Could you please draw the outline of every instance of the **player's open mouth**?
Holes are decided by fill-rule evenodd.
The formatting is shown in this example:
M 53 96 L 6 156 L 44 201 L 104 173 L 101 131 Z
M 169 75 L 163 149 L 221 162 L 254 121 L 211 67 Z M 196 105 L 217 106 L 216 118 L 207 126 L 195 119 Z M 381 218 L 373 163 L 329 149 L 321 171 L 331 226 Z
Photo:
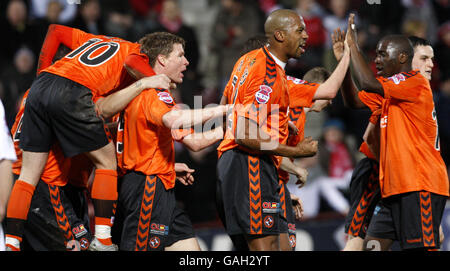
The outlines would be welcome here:
M 306 50 L 305 49 L 306 45 L 304 44 L 300 44 L 299 46 L 299 50 L 300 49 L 302 54 L 305 53 Z
M 376 66 L 377 71 L 377 75 L 379 75 L 383 72 L 383 68 L 379 66 Z

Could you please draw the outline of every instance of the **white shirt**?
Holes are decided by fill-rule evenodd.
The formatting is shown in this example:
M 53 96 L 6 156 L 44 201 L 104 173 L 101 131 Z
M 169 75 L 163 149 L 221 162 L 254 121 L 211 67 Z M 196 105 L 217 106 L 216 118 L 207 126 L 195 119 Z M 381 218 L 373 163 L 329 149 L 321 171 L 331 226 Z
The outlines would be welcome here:
M 6 122 L 4 109 L 3 105 L 0 100 L 0 160 L 6 159 L 9 160 L 14 161 L 17 159 L 12 139 L 8 128 Z

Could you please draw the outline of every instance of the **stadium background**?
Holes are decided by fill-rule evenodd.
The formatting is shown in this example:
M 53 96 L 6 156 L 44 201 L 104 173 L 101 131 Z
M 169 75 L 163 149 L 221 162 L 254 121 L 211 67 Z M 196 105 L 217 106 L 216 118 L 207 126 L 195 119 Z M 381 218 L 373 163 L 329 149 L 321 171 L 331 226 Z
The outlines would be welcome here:
M 267 14 L 278 8 L 290 8 L 298 10 L 305 20 L 309 37 L 306 54 L 297 60 L 290 60 L 286 69 L 288 75 L 300 78 L 311 68 L 321 66 L 332 72 L 336 64 L 331 50 L 330 31 L 338 27 L 345 29 L 349 12 L 356 12 L 359 43 L 369 61 L 373 61 L 375 46 L 380 37 L 392 33 L 401 33 L 426 38 L 432 43 L 435 55 L 431 81 L 438 119 L 442 155 L 447 167 L 450 163 L 450 0 L 245 0 L 27 0 L 6 0 L 0 2 L 0 22 L 3 39 L 0 46 L 0 97 L 5 107 L 7 123 L 12 126 L 21 96 L 30 86 L 35 76 L 37 58 L 49 24 L 58 23 L 81 29 L 87 32 L 121 37 L 136 42 L 143 34 L 155 31 L 169 31 L 186 39 L 186 55 L 190 63 L 183 84 L 179 86 L 174 95 L 178 103 L 184 103 L 191 107 L 218 102 L 234 63 L 240 55 L 243 43 L 249 38 L 263 32 L 263 23 Z M 353 166 L 363 156 L 357 151 L 369 116 L 369 111 L 346 109 L 339 94 L 324 112 L 308 114 L 305 135 L 320 140 L 321 147 L 317 156 L 297 162 L 309 169 L 310 173 L 307 186 L 312 186 L 320 176 L 343 177 L 338 172 L 352 168 L 338 163 L 343 160 L 350 161 Z M 197 153 L 190 152 L 181 145 L 176 144 L 176 161 L 186 163 L 195 170 L 196 183 L 190 187 L 177 186 L 177 195 L 179 202 L 189 213 L 196 229 L 203 249 L 214 250 L 231 250 L 231 244 L 218 219 L 214 203 L 216 154 L 213 147 Z M 312 196 L 318 205 L 317 210 L 297 223 L 297 250 L 340 250 L 344 245 L 343 220 L 345 212 L 324 194 L 319 192 L 303 201 L 306 206 Z M 448 205 L 441 224 L 447 237 L 442 250 L 450 250 L 450 206 Z M 338 189 L 342 199 L 348 200 L 348 192 L 345 186 Z M 336 141 L 329 142 L 329 130 L 334 131 Z

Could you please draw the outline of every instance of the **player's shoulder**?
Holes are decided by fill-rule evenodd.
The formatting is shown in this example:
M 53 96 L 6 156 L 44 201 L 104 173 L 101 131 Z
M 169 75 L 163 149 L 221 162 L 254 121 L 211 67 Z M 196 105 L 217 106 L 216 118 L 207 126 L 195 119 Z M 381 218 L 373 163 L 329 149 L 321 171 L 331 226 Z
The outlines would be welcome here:
M 289 85 L 296 86 L 302 85 L 305 86 L 318 86 L 319 84 L 311 82 L 309 82 L 305 80 L 288 75 L 287 74 L 286 78 Z
M 154 89 L 151 89 L 151 92 L 153 92 L 153 95 L 156 95 L 156 98 L 160 101 L 166 104 L 170 107 L 174 106 L 175 105 L 175 101 L 172 95 L 169 90 L 165 89 L 158 88 Z M 155 98 L 155 96 L 151 97 L 154 98 Z
M 275 62 L 268 51 L 266 47 L 261 47 L 263 48 L 256 49 L 251 51 L 247 53 L 241 57 L 249 67 L 254 67 L 256 68 L 261 67 L 262 64 L 264 68 L 267 62 L 271 62 L 268 64 L 272 64 L 275 65 Z
M 412 70 L 408 72 L 403 72 L 395 74 L 389 77 L 378 77 L 379 80 L 384 83 L 393 83 L 396 85 L 400 85 L 400 84 L 404 86 L 408 85 L 412 86 L 421 84 L 426 85 L 428 84 L 428 80 L 417 70 Z

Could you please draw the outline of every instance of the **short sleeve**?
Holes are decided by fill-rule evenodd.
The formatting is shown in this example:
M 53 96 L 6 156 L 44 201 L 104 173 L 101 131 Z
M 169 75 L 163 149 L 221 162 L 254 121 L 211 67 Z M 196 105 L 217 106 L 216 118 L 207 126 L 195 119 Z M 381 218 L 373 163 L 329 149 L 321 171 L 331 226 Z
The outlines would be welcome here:
M 374 93 L 370 93 L 365 91 L 359 91 L 358 94 L 359 99 L 372 111 L 372 113 L 380 109 L 381 109 L 383 99 L 384 98 L 379 95 Z
M 300 107 L 311 107 L 314 101 L 313 100 L 315 94 L 320 84 L 312 83 L 308 82 L 304 80 L 289 76 L 287 76 L 287 80 L 289 97 L 290 102 L 289 103 L 289 108 Z
M 146 116 L 146 119 L 154 123 L 159 126 L 164 126 L 162 119 L 163 116 L 174 108 L 175 104 L 174 100 L 172 96 L 167 90 L 157 89 L 150 89 L 148 90 L 144 90 L 143 94 L 145 95 L 144 100 L 142 105 L 144 108 L 144 112 Z

